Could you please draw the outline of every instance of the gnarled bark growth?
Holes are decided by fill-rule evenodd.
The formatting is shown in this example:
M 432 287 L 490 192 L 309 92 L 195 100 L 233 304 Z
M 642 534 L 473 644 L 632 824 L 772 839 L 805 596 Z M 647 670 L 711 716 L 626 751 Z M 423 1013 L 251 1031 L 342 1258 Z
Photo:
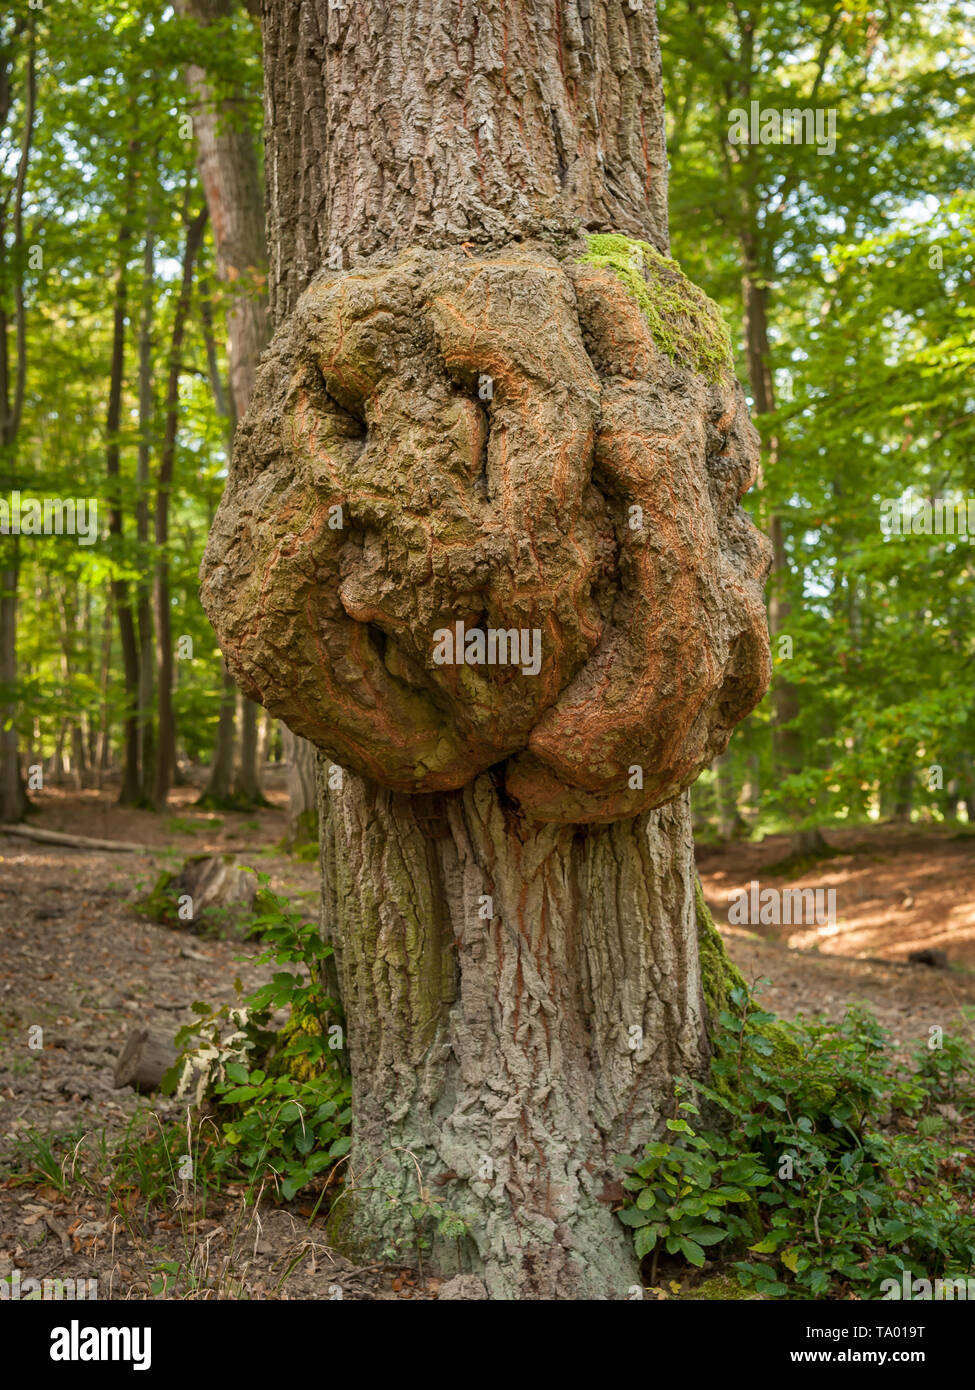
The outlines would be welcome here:
M 336 948 L 353 1076 L 354 1133 L 346 1191 L 332 1213 L 331 1235 L 352 1253 L 378 1257 L 395 1242 L 408 1259 L 415 1234 L 412 1204 L 422 1201 L 433 1266 L 478 1274 L 494 1298 L 624 1298 L 639 1280 L 629 1235 L 614 1215 L 613 1157 L 653 1137 L 673 1102 L 673 1077 L 706 1067 L 707 1023 L 699 966 L 688 786 L 764 692 L 770 668 L 761 593 L 768 553 L 737 503 L 753 477 L 758 451 L 714 309 L 666 257 L 666 167 L 659 54 L 653 5 L 610 0 L 355 0 L 264 0 L 271 307 L 277 326 L 236 441 L 231 473 L 202 568 L 204 604 L 243 689 L 320 749 L 324 931 Z
M 704 375 L 712 311 L 672 265 L 632 242 L 651 303 L 667 323 L 683 315 L 672 356 L 658 344 L 642 306 L 619 277 L 575 244 L 561 261 L 541 246 L 515 246 L 491 255 L 410 250 L 387 263 L 318 277 L 274 340 L 236 444 L 234 473 L 214 525 L 203 571 L 203 598 L 231 667 L 248 693 L 357 777 L 325 796 L 326 880 L 356 1081 L 356 1188 L 347 1194 L 346 1244 L 368 1250 L 370 1233 L 408 1241 L 419 1188 L 435 1191 L 471 1234 L 467 1255 L 441 1241 L 439 1264 L 482 1270 L 494 1297 L 623 1297 L 636 1278 L 603 1193 L 615 1155 L 648 1140 L 660 1122 L 676 1074 L 700 1072 L 707 1052 L 696 957 L 691 837 L 684 791 L 766 689 L 769 657 L 761 592 L 768 550 L 737 504 L 756 469 L 756 438 L 727 362 Z
M 249 694 L 344 766 L 398 792 L 455 790 L 502 761 L 506 791 L 534 819 L 564 823 L 611 822 L 672 800 L 725 747 L 733 727 L 759 700 L 769 677 L 762 589 L 767 550 L 737 503 L 756 473 L 757 439 L 729 364 L 711 382 L 689 364 L 707 312 L 676 269 L 666 271 L 686 306 L 687 363 L 658 348 L 641 306 L 609 268 L 516 246 L 491 256 L 411 250 L 384 266 L 319 276 L 275 339 L 235 446 L 236 468 L 213 528 L 203 572 L 203 597 L 231 668 Z

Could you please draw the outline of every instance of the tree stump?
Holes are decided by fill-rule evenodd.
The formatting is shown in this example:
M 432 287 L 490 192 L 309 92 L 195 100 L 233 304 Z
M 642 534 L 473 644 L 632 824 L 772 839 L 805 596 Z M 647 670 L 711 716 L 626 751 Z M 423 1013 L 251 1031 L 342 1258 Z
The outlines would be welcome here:
M 117 1090 L 129 1085 L 141 1094 L 150 1094 L 159 1089 L 164 1075 L 174 1064 L 179 1054 L 171 1033 L 160 1027 L 151 1025 L 140 1025 L 131 1029 L 125 1039 L 114 1070 L 114 1086 Z

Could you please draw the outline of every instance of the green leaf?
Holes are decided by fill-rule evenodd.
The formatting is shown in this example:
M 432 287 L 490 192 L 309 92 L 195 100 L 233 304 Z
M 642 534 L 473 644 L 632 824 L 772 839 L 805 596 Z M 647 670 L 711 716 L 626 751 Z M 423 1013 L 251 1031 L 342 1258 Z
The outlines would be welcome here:
M 677 1241 L 678 1247 L 690 1263 L 698 1267 L 703 1265 L 706 1257 L 704 1251 L 698 1243 L 685 1237 L 679 1237 Z
M 628 1207 L 617 1212 L 618 1219 L 625 1225 L 634 1228 L 642 1227 L 652 1222 L 653 1217 L 635 1207 Z
M 701 1225 L 686 1230 L 684 1234 L 695 1241 L 698 1245 L 707 1247 L 718 1243 L 727 1237 L 728 1231 L 725 1227 L 710 1225 Z

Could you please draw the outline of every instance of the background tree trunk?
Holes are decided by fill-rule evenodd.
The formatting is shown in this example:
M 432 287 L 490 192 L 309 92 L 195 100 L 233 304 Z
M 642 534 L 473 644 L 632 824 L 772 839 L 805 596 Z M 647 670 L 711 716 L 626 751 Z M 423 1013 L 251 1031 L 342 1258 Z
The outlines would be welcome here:
M 171 334 L 163 442 L 159 464 L 155 519 L 156 557 L 154 583 L 154 598 L 156 641 L 156 670 L 158 694 L 158 739 L 153 803 L 158 810 L 165 809 L 175 762 L 175 726 L 172 695 L 174 660 L 170 601 L 169 532 L 169 507 L 175 469 L 182 346 L 191 301 L 195 263 L 204 235 L 208 212 L 204 209 L 187 224 L 180 292 L 175 308 Z
M 222 691 L 217 731 L 207 787 L 197 804 L 215 809 L 225 809 L 230 803 L 233 778 L 236 735 L 236 714 L 237 692 L 235 681 L 224 663 L 222 667 Z
M 0 690 L 13 690 L 17 677 L 16 646 L 19 567 L 17 563 L 19 538 L 5 535 L 0 542 L 4 551 L 4 563 L 0 571 Z M 17 710 L 13 699 L 0 703 L 0 823 L 9 824 L 19 821 L 27 810 L 27 800 L 21 775 L 16 722 Z
M 140 312 L 138 355 L 139 439 L 137 454 L 137 475 L 136 520 L 137 538 L 144 557 L 149 555 L 150 535 L 150 467 L 153 448 L 153 326 L 155 306 L 155 208 L 150 206 L 144 246 L 142 296 Z M 152 589 L 146 560 L 146 572 L 137 590 L 137 622 L 139 642 L 140 708 L 139 733 L 139 760 L 142 799 L 147 802 L 154 794 L 156 758 L 154 639 L 152 607 Z
M 282 725 L 282 753 L 287 763 L 287 781 L 289 798 L 287 840 L 292 849 L 318 837 L 318 797 L 316 779 L 316 751 L 312 744 L 292 732 L 286 725 Z
M 732 762 L 729 753 L 725 752 L 715 759 L 712 765 L 715 776 L 714 784 L 719 836 L 726 841 L 739 837 L 746 832 L 747 826 L 738 809 Z
M 229 336 L 230 382 L 236 418 L 242 418 L 249 404 L 260 355 L 268 340 L 269 328 L 266 285 L 267 261 L 260 168 L 244 104 L 247 94 L 237 88 L 217 95 L 203 66 L 193 63 L 187 68 L 187 83 L 191 95 L 198 170 L 205 194 L 216 247 L 218 280 L 231 287 L 227 319 Z M 197 21 L 203 28 L 232 14 L 238 7 L 235 0 L 175 0 L 177 13 Z
M 0 215 L 0 366 L 0 485 L 5 490 L 16 486 L 15 459 L 26 388 L 27 359 L 23 204 L 34 131 L 36 107 L 36 54 L 33 16 L 27 18 L 24 106 L 19 155 L 12 199 L 5 197 Z M 19 760 L 16 700 L 14 694 L 17 677 L 17 629 L 20 552 L 20 536 L 13 534 L 0 539 L 0 693 L 0 823 L 11 824 L 21 820 L 28 806 Z M 17 44 L 7 42 L 0 56 L 0 132 L 4 132 L 12 103 L 12 77 L 17 57 Z M 5 297 L 11 280 L 13 304 L 12 324 Z M 19 40 L 25 26 L 22 20 L 13 31 Z M 8 218 L 12 235 L 8 244 Z M 9 350 L 12 327 L 13 353 Z
M 260 168 L 244 104 L 246 94 L 238 88 L 218 96 L 203 65 L 194 63 L 187 67 L 187 83 L 191 95 L 198 170 L 205 194 L 215 241 L 218 280 L 232 287 L 227 315 L 231 394 L 235 419 L 243 418 L 250 400 L 260 355 L 268 340 L 267 261 Z M 257 706 L 245 699 L 240 710 L 238 756 L 232 794 L 241 804 L 263 805 L 258 758 Z M 231 15 L 238 7 L 236 0 L 176 0 L 176 13 L 195 20 L 203 29 Z M 230 794 L 216 791 L 214 784 L 223 780 L 223 767 L 217 768 L 229 736 L 222 707 L 215 762 L 206 798 L 221 800 Z
M 237 723 L 240 731 L 232 797 L 239 806 L 253 807 L 263 804 L 265 800 L 261 791 L 258 757 L 258 705 L 239 694 Z
M 117 263 L 115 275 L 114 315 L 109 394 L 106 422 L 106 468 L 110 498 L 109 530 L 115 547 L 114 554 L 117 563 L 122 565 L 123 506 L 120 472 L 120 432 L 125 358 L 125 340 L 128 305 L 128 261 L 135 190 L 135 146 L 129 146 L 123 207 L 117 237 Z M 135 805 L 141 800 L 139 696 L 140 692 L 139 649 L 128 581 L 123 578 L 114 578 L 111 586 L 117 618 L 123 660 L 126 698 L 122 782 L 119 799 L 122 804 Z

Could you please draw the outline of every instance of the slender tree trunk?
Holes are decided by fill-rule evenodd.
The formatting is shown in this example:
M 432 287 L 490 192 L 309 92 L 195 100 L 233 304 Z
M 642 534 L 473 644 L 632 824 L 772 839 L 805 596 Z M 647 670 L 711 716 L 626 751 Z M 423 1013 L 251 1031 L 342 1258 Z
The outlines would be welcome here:
M 236 682 L 224 663 L 221 663 L 222 677 L 221 703 L 214 749 L 207 786 L 198 804 L 216 809 L 226 808 L 230 801 L 234 770 L 234 759 L 236 735 L 236 714 L 237 692 Z
M 257 758 L 259 769 L 263 769 L 270 760 L 271 748 L 274 736 L 275 720 L 266 712 L 259 712 L 259 720 Z
M 191 303 L 194 265 L 204 236 L 207 214 L 205 207 L 187 226 L 180 293 L 174 310 L 166 400 L 164 435 L 159 467 L 155 519 L 156 556 L 154 594 L 158 704 L 158 741 L 154 803 L 158 810 L 165 807 L 175 763 L 175 728 L 172 699 L 173 669 L 174 661 L 170 601 L 169 566 L 169 507 L 175 464 L 182 348 L 186 321 Z
M 4 563 L 0 569 L 0 692 L 14 690 L 17 675 L 16 644 L 19 565 L 19 538 L 15 536 L 0 537 Z M 15 823 L 22 818 L 28 807 L 21 774 L 16 723 L 17 705 L 10 696 L 0 702 L 0 823 Z
M 140 568 L 145 576 L 139 583 L 137 595 L 137 621 L 139 641 L 140 708 L 139 741 L 140 797 L 147 802 L 154 796 L 156 771 L 154 638 L 152 612 L 153 596 L 150 575 L 150 463 L 152 452 L 153 401 L 153 326 L 155 303 L 155 226 L 154 209 L 150 208 L 149 222 L 144 245 L 142 296 L 140 311 L 138 353 L 139 441 L 137 455 L 137 478 L 136 523 L 137 537 L 143 558 Z
M 748 231 L 741 242 L 744 264 L 743 291 L 746 347 L 749 381 L 755 411 L 760 415 L 770 414 L 775 408 L 775 401 L 768 330 L 768 287 L 763 283 L 752 234 Z M 780 778 L 802 771 L 804 764 L 803 740 L 797 725 L 800 711 L 797 687 L 780 670 L 772 684 L 773 719 L 772 724 L 773 754 Z M 769 532 L 772 543 L 772 568 L 768 607 L 770 635 L 774 646 L 778 637 L 787 634 L 792 608 L 789 593 L 791 578 L 782 515 L 776 510 L 769 519 Z M 793 850 L 800 854 L 816 853 L 825 849 L 825 842 L 816 827 L 801 827 L 793 832 Z M 791 816 L 798 820 L 809 814 L 811 807 L 794 799 L 789 807 Z M 773 462 L 777 451 L 777 441 L 770 442 L 770 456 Z
M 109 531 L 114 544 L 116 563 L 122 564 L 123 508 L 120 486 L 120 432 L 124 370 L 128 280 L 128 263 L 135 184 L 136 147 L 129 148 L 123 207 L 121 211 L 117 243 L 109 397 L 106 421 L 106 462 L 110 499 Z M 128 582 L 122 578 L 114 578 L 112 584 L 122 654 L 126 700 L 120 803 L 135 805 L 141 800 L 141 778 L 139 762 L 140 734 L 139 698 L 140 694 L 139 648 Z
M 211 759 L 207 788 L 198 803 L 223 808 L 229 803 L 233 781 L 236 740 L 236 684 L 225 663 L 221 660 L 221 700 L 219 717 Z M 204 276 L 197 289 L 211 387 L 218 412 L 227 422 L 227 457 L 232 456 L 232 443 L 236 420 L 232 396 L 225 391 L 219 365 L 208 286 Z
M 312 744 L 292 732 L 286 725 L 282 725 L 282 741 L 283 755 L 287 762 L 287 773 L 289 800 L 287 842 L 293 848 L 311 840 L 318 841 L 318 798 L 316 776 L 316 752 Z
M 10 216 L 12 235 L 8 246 L 8 209 L 11 205 L 9 197 L 4 199 L 0 227 L 0 293 L 6 296 L 8 283 L 13 282 L 13 325 L 4 302 L 0 302 L 0 447 L 5 455 L 0 462 L 0 488 L 15 488 L 15 455 L 24 404 L 27 371 L 26 310 L 24 285 L 25 247 L 23 209 L 27 175 L 32 146 L 36 105 L 36 57 L 33 15 L 27 19 L 27 45 L 23 125 Z M 29 806 L 20 769 L 15 690 L 17 678 L 17 631 L 20 542 L 17 533 L 0 537 L 0 823 L 19 822 Z M 0 84 L 3 94 L 0 112 L 0 133 L 6 125 L 11 103 L 11 82 L 17 46 L 10 43 L 0 55 Z M 9 343 L 11 325 L 15 339 L 12 360 Z
M 99 691 L 99 718 L 96 748 L 94 758 L 95 785 L 100 791 L 108 765 L 111 729 L 110 722 L 109 695 L 111 671 L 113 600 L 110 590 L 106 595 L 103 613 L 101 639 L 98 687 Z
M 261 791 L 258 761 L 258 705 L 241 694 L 238 703 L 238 724 L 240 735 L 232 798 L 242 806 L 250 807 L 264 804 L 265 800 Z
M 190 64 L 186 76 L 191 96 L 198 168 L 215 236 L 218 279 L 231 287 L 228 317 L 230 380 L 234 419 L 242 418 L 250 402 L 259 358 L 270 334 L 266 293 L 267 259 L 260 174 L 253 135 L 247 121 L 242 90 L 219 98 L 203 66 Z M 257 710 L 252 701 L 245 701 L 241 710 L 239 753 L 233 796 L 248 805 L 262 804 L 258 763 Z M 176 11 L 206 27 L 233 14 L 238 0 L 176 0 Z
M 746 831 L 747 827 L 738 810 L 736 790 L 732 776 L 730 757 L 727 752 L 715 759 L 712 765 L 715 775 L 715 793 L 718 821 L 718 834 L 724 840 L 730 840 L 738 837 Z
M 267 257 L 260 172 L 254 138 L 246 117 L 246 93 L 239 89 L 219 96 L 202 65 L 190 64 L 186 76 L 191 97 L 198 166 L 215 238 L 218 279 L 231 287 L 228 315 L 231 392 L 237 418 L 243 417 L 249 403 L 260 355 L 268 340 L 269 329 L 266 291 Z M 177 13 L 196 20 L 203 28 L 228 17 L 238 8 L 237 0 L 175 0 Z

